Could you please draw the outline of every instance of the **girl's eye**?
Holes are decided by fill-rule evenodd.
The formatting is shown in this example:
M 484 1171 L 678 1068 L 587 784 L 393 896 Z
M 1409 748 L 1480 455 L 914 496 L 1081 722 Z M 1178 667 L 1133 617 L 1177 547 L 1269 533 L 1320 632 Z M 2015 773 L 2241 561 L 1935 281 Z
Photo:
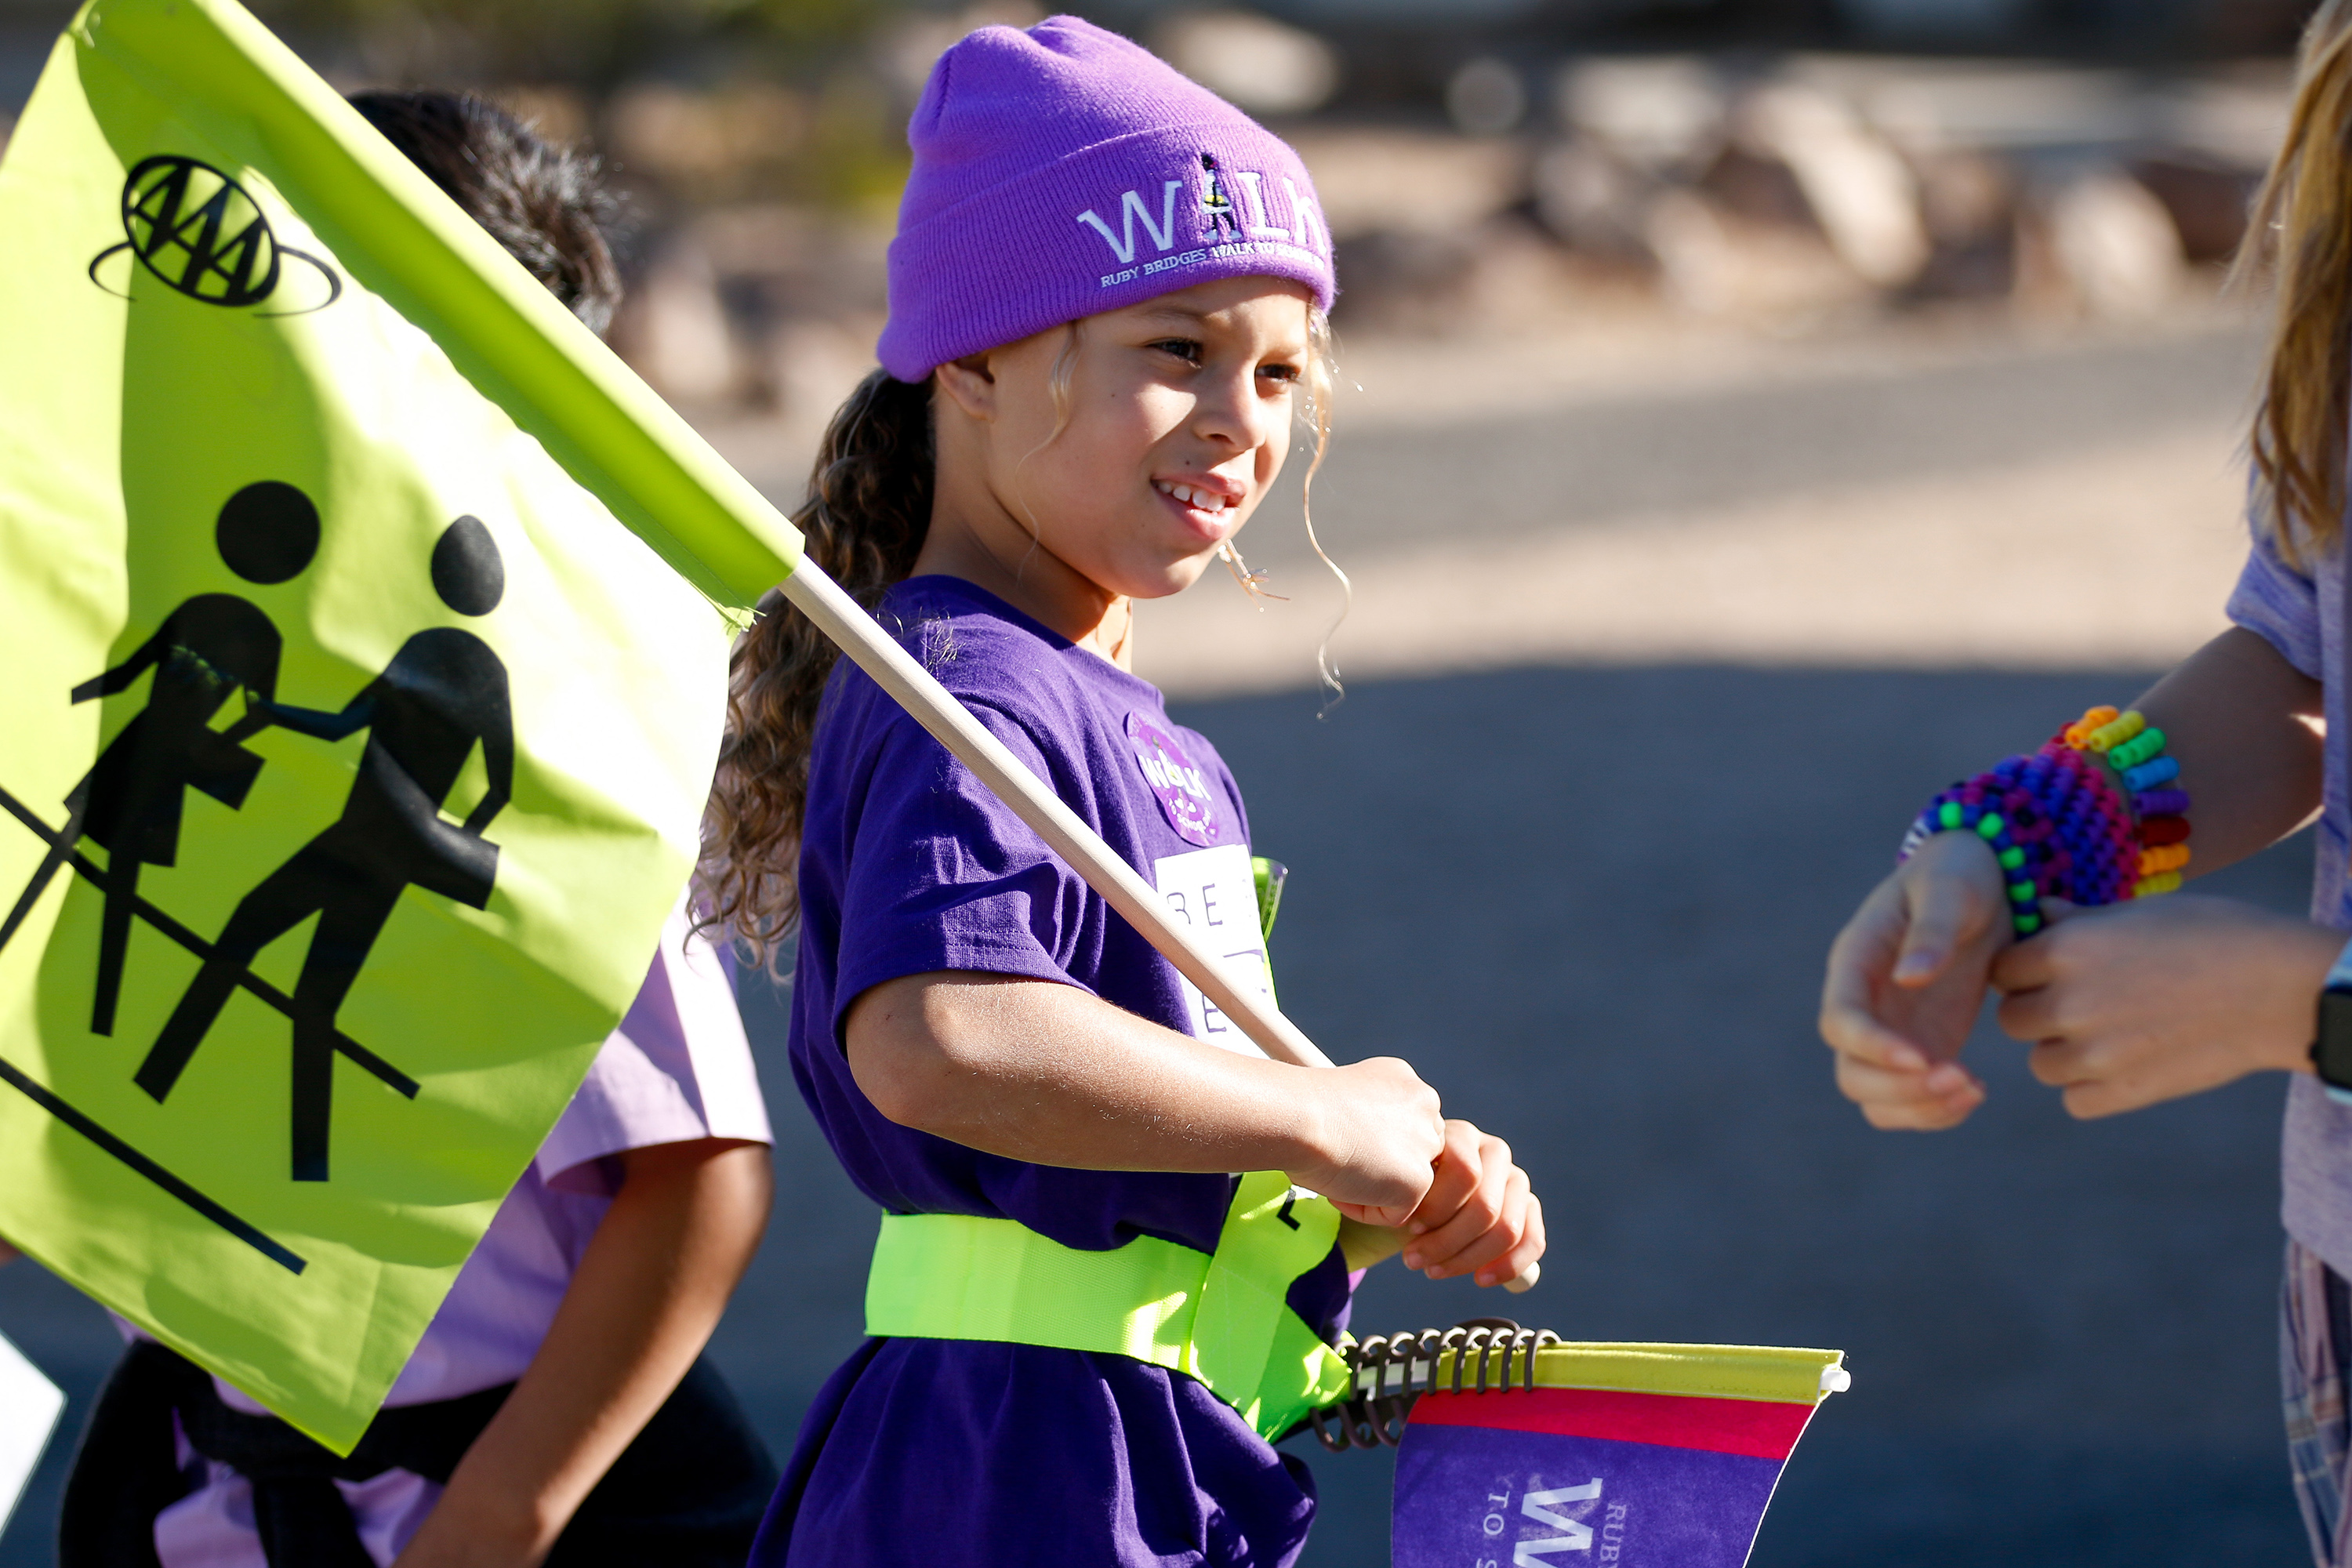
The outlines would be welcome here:
M 1260 366 L 1257 374 L 1286 384 L 1294 384 L 1299 380 L 1300 374 L 1298 367 L 1286 363 L 1274 363 Z
M 1182 360 L 1189 364 L 1199 364 L 1202 353 L 1202 346 L 1198 341 L 1179 338 L 1160 340 L 1149 345 Z

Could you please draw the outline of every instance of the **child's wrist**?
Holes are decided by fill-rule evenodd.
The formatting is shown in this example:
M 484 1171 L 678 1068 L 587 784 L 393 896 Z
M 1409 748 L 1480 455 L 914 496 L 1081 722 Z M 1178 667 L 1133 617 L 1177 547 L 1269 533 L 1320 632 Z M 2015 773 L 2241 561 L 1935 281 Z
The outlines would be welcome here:
M 2164 754 L 2166 737 L 2137 713 L 2097 707 L 2031 754 L 2015 756 L 1932 797 L 1905 839 L 1900 858 L 1907 859 L 1937 837 L 1957 833 L 1978 837 L 1989 846 L 2003 872 L 2005 901 L 2017 936 L 2031 936 L 2044 924 L 2039 900 L 2054 896 L 2087 907 L 2168 892 L 2179 887 L 2189 856 L 2188 795 L 2177 788 L 2179 763 Z
M 1320 1193 L 1326 1192 L 1347 1160 L 1348 1150 L 1332 1148 L 1341 1120 L 1319 1075 L 1308 1076 L 1297 1087 L 1297 1092 L 1282 1100 L 1279 1126 L 1272 1130 L 1271 1156 L 1261 1168 L 1282 1171 L 1297 1185 Z

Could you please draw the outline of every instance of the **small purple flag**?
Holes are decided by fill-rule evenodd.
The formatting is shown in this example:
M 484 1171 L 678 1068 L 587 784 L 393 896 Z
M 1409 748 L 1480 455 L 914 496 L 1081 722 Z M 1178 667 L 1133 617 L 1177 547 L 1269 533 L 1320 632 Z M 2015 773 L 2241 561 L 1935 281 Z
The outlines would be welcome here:
M 1413 1405 L 1399 1450 L 1393 1521 L 1393 1568 L 1743 1568 L 1783 1465 L 1822 1397 L 1848 1384 L 1839 1352 L 1676 1345 L 1553 1344 L 1538 1351 L 1534 1386 L 1423 1394 Z

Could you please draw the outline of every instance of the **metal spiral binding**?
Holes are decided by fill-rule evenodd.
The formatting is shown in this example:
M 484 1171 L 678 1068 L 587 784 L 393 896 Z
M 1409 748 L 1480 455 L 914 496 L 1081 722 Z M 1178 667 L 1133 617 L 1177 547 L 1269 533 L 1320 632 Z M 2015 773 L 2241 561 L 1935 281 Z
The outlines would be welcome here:
M 1537 1350 L 1561 1342 L 1556 1332 L 1525 1329 L 1508 1318 L 1471 1319 L 1450 1328 L 1370 1337 L 1340 1351 L 1354 1375 L 1349 1397 L 1309 1414 L 1318 1441 L 1331 1453 L 1397 1446 L 1419 1394 L 1436 1389 L 1442 1356 L 1454 1352 L 1446 1392 L 1479 1394 L 1508 1390 L 1516 1370 L 1521 1387 L 1534 1389 Z

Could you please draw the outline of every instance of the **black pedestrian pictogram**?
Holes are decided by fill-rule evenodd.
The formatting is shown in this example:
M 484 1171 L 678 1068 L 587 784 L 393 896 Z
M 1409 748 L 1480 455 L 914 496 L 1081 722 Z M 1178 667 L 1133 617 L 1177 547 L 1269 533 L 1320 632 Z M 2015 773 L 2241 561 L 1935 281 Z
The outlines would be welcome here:
M 236 595 L 206 594 L 184 600 L 129 659 L 73 689 L 74 702 L 119 694 L 152 669 L 147 704 L 122 729 L 66 798 L 67 822 L 54 828 L 26 803 L 0 789 L 0 808 L 46 844 L 44 858 L 0 926 L 0 948 L 13 939 L 58 873 L 68 868 L 101 890 L 100 940 L 92 1006 L 93 1033 L 110 1033 L 121 984 L 131 921 L 135 918 L 203 961 L 212 958 L 214 946 L 139 893 L 141 868 L 175 863 L 187 789 L 197 789 L 233 809 L 241 808 L 264 762 L 240 743 L 266 724 L 250 709 L 274 693 L 282 647 L 278 630 L 257 606 Z M 239 578 L 264 586 L 289 582 L 309 567 L 320 544 L 320 518 L 310 498 L 289 484 L 264 480 L 236 491 L 216 515 L 214 541 L 224 561 Z M 304 1259 L 142 1152 L 3 1058 L 0 1079 L 133 1172 L 290 1271 L 302 1272 Z M 339 1034 L 332 1047 L 408 1098 L 418 1093 L 418 1084 L 370 1051 Z M 237 982 L 258 1000 L 291 1016 L 292 999 L 248 972 Z M 239 689 L 247 695 L 248 715 L 223 732 L 210 722 Z M 108 851 L 103 868 L 79 847 L 86 837 Z
M 65 799 L 68 820 L 0 928 L 0 947 L 14 935 L 81 837 L 108 849 L 91 1032 L 111 1035 L 142 866 L 175 865 L 186 792 L 193 787 L 234 810 L 241 807 L 264 761 L 240 744 L 266 723 L 250 713 L 225 732 L 209 727 L 215 714 L 241 687 L 250 703 L 274 696 L 281 648 L 281 636 L 263 610 L 235 594 L 205 594 L 184 600 L 128 659 L 73 689 L 74 703 L 121 693 L 152 668 L 149 699 Z M 307 568 L 318 547 L 320 521 L 310 500 L 293 485 L 266 480 L 238 489 L 217 513 L 215 544 L 231 571 L 248 582 L 268 585 L 289 581 Z
M 209 163 L 182 155 L 154 155 L 140 161 L 127 174 L 120 203 L 125 238 L 92 258 L 88 270 L 92 281 L 106 289 L 98 268 L 111 257 L 129 250 L 155 278 L 184 296 L 205 303 L 234 308 L 266 302 L 274 295 L 283 277 L 285 258 L 292 258 L 316 269 L 328 286 L 325 299 L 297 310 L 264 312 L 270 315 L 302 314 L 333 304 L 342 292 L 341 277 L 319 257 L 279 243 L 258 203 L 240 184 Z
M 292 1175 L 300 1182 L 327 1180 L 336 1016 L 404 889 L 413 885 L 474 908 L 487 908 L 497 873 L 499 848 L 481 835 L 512 795 L 514 752 L 509 680 L 504 665 L 485 641 L 463 628 L 437 626 L 409 637 L 385 669 L 339 712 L 327 713 L 257 699 L 248 716 L 331 742 L 366 728 L 370 739 L 341 816 L 242 899 L 134 1078 L 159 1102 L 167 1097 L 254 959 L 268 943 L 315 914 L 320 918 L 292 994 Z M 468 617 L 488 615 L 503 597 L 504 569 L 490 532 L 478 519 L 462 516 L 444 531 L 432 554 L 431 579 L 445 605 Z M 488 788 L 460 826 L 446 822 L 440 812 L 477 742 L 483 750 Z

